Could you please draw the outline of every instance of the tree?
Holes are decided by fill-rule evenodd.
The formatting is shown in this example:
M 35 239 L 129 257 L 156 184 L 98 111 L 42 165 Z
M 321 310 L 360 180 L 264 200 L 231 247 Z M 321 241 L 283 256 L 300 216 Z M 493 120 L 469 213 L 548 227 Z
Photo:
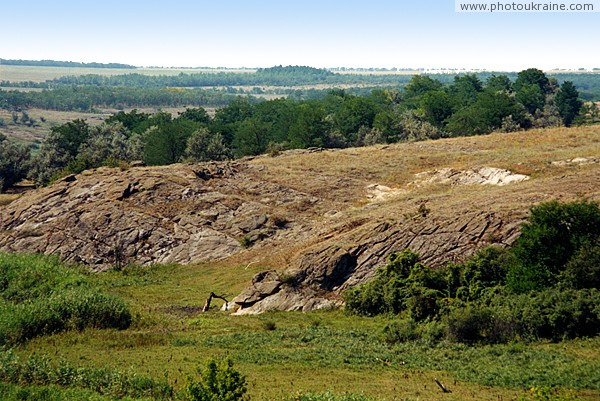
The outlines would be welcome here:
M 144 146 L 144 161 L 149 165 L 165 165 L 179 162 L 185 154 L 188 139 L 192 133 L 201 127 L 201 124 L 186 120 L 175 120 L 170 123 L 150 128 L 143 136 Z
M 452 113 L 452 108 L 450 96 L 445 91 L 431 91 L 422 96 L 420 107 L 424 114 L 425 119 L 430 123 L 438 127 L 442 127 L 444 122 Z
M 235 131 L 235 136 L 233 140 L 234 151 L 236 156 L 257 155 L 263 153 L 266 149 L 268 142 L 265 133 L 270 130 L 270 124 L 262 121 L 256 118 L 248 118 L 237 124 L 237 128 Z
M 332 116 L 332 129 L 340 133 L 347 143 L 353 146 L 356 142 L 358 130 L 362 127 L 371 127 L 376 113 L 375 105 L 370 98 L 352 95 L 347 95 L 342 98 L 342 102 Z
M 449 88 L 449 92 L 453 100 L 455 107 L 459 108 L 468 106 L 476 102 L 478 98 L 478 93 L 483 90 L 483 85 L 477 76 L 473 74 L 467 74 L 463 76 L 457 76 L 454 78 L 454 82 Z
M 419 97 L 430 91 L 438 90 L 442 90 L 443 84 L 439 81 L 428 76 L 424 75 L 416 75 L 411 78 L 409 83 L 405 86 L 404 91 L 407 98 L 410 99 Z
M 98 167 L 104 164 L 113 164 L 120 161 L 130 161 L 142 159 L 143 155 L 140 151 L 130 140 L 131 133 L 121 123 L 105 124 L 92 128 L 87 141 L 80 146 L 79 152 L 77 158 L 82 161 L 86 168 L 93 168 Z
M 132 133 L 142 133 L 148 128 L 147 123 L 151 116 L 150 114 L 141 112 L 141 113 L 135 109 L 128 113 L 123 112 L 125 111 L 120 111 L 108 118 L 105 122 L 110 124 L 119 122 Z
M 316 101 L 310 101 L 300 104 L 296 109 L 296 118 L 290 127 L 288 138 L 291 148 L 305 148 L 315 146 L 325 146 L 325 136 L 329 129 L 329 124 L 325 121 L 326 116 L 322 106 L 322 102 Z
M 530 114 L 534 114 L 538 110 L 543 110 L 546 101 L 545 99 L 545 95 L 537 84 L 525 84 L 520 86 L 520 87 L 516 94 L 516 99 L 527 109 Z
M 191 161 L 200 162 L 215 160 L 225 160 L 231 157 L 231 152 L 224 142 L 223 136 L 219 133 L 213 134 L 206 128 L 201 128 L 195 131 L 188 139 L 185 154 L 186 158 Z
M 179 119 L 185 119 L 199 123 L 207 124 L 210 123 L 210 117 L 204 108 L 200 107 L 196 108 L 188 108 L 183 112 L 179 112 Z
M 0 192 L 8 188 L 26 177 L 28 170 L 28 165 L 30 158 L 30 151 L 27 147 L 9 142 L 4 135 L 0 134 Z
M 249 102 L 247 98 L 239 96 L 230 102 L 228 106 L 218 109 L 215 114 L 210 128 L 212 132 L 220 132 L 224 137 L 228 144 L 232 143 L 238 123 L 240 123 L 253 115 L 254 111 L 253 105 Z
M 57 127 L 53 127 L 50 134 L 46 139 L 45 143 L 53 147 L 64 150 L 67 154 L 73 158 L 77 156 L 80 146 L 87 141 L 89 135 L 90 129 L 89 125 L 83 119 L 77 119 Z
M 57 127 L 53 127 L 42 144 L 40 150 L 35 156 L 32 161 L 29 175 L 35 181 L 37 185 L 47 185 L 55 175 L 76 160 L 80 146 L 88 140 L 90 132 L 90 126 L 83 120 L 77 119 Z
M 486 84 L 485 90 L 493 92 L 505 92 L 509 93 L 512 92 L 513 88 L 512 82 L 510 80 L 506 75 L 498 75 L 498 77 L 494 74 L 488 78 Z
M 566 81 L 561 85 L 560 89 L 556 95 L 555 102 L 561 116 L 565 125 L 569 127 L 583 106 L 583 102 L 579 98 L 579 93 L 571 81 Z
M 555 285 L 561 272 L 565 270 L 569 263 L 573 263 L 571 270 L 577 271 L 582 256 L 588 249 L 590 255 L 597 255 L 597 250 L 593 250 L 600 240 L 600 209 L 597 203 L 583 200 L 569 203 L 563 203 L 556 201 L 547 202 L 532 208 L 528 222 L 523 225 L 521 234 L 514 246 L 514 253 L 517 258 L 517 262 L 509 268 L 507 280 L 509 287 L 517 292 L 526 292 L 532 290 L 538 290 Z
M 547 94 L 551 92 L 550 82 L 543 71 L 535 68 L 529 68 L 518 73 L 518 75 L 514 86 L 516 91 L 519 91 L 523 86 L 528 85 L 534 84 L 538 86 L 543 94 Z

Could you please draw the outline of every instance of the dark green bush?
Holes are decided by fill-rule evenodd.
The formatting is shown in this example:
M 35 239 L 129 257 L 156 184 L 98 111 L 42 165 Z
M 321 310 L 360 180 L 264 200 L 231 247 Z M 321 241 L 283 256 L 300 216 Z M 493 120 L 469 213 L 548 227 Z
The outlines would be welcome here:
M 405 319 L 403 320 L 395 321 L 385 326 L 383 330 L 383 338 L 385 342 L 392 343 L 397 343 L 402 342 L 413 341 L 419 338 L 418 328 L 416 322 L 411 319 Z
M 435 315 L 438 309 L 437 302 L 442 296 L 447 285 L 445 280 L 443 271 L 431 269 L 420 263 L 418 255 L 408 249 L 398 254 L 391 254 L 389 263 L 378 271 L 376 278 L 367 283 L 349 290 L 345 293 L 346 307 L 347 312 L 370 316 L 387 313 L 396 314 L 408 309 L 412 317 L 416 320 L 421 320 Z
M 514 292 L 526 292 L 532 290 L 539 290 L 553 286 L 557 284 L 560 276 L 572 259 L 574 264 L 571 268 L 574 272 L 581 270 L 599 272 L 593 268 L 581 263 L 582 253 L 588 247 L 597 245 L 600 240 L 600 209 L 597 203 L 585 200 L 567 203 L 563 203 L 556 201 L 547 202 L 532 208 L 528 222 L 523 225 L 521 234 L 514 247 L 513 251 L 518 261 L 510 267 L 507 277 L 507 284 Z M 597 276 L 589 285 L 597 284 L 598 280 Z M 576 282 L 582 281 L 576 278 Z

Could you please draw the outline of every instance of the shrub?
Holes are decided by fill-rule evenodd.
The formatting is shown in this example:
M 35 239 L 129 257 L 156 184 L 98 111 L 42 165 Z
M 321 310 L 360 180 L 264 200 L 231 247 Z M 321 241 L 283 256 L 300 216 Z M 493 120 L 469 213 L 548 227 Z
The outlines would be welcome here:
M 414 320 L 410 319 L 395 321 L 385 326 L 383 330 L 383 339 L 388 343 L 394 344 L 395 343 L 411 341 L 415 340 L 419 338 L 417 331 L 417 325 Z
M 508 271 L 507 284 L 514 292 L 524 292 L 532 290 L 539 290 L 557 284 L 560 274 L 574 257 L 577 258 L 582 249 L 589 245 L 598 243 L 600 236 L 600 209 L 597 203 L 584 200 L 568 203 L 563 203 L 556 201 L 547 202 L 532 208 L 529 221 L 523 225 L 521 235 L 514 246 L 514 253 L 517 259 L 517 263 L 513 264 Z
M 388 265 L 378 270 L 377 275 L 372 281 L 348 290 L 344 295 L 347 312 L 370 316 L 387 313 L 396 314 L 408 309 L 415 320 L 422 320 L 436 315 L 439 309 L 437 303 L 447 286 L 443 271 L 428 268 L 419 262 L 419 256 L 410 250 L 406 250 L 398 254 L 391 254 Z
M 200 380 L 196 382 L 193 378 L 188 378 L 188 382 L 185 388 L 185 399 L 191 401 L 233 401 L 244 400 L 247 390 L 245 377 L 233 368 L 233 363 L 229 358 L 218 364 L 214 359 L 209 359 L 204 369 L 197 368 L 200 375 Z
M 1 192 L 26 177 L 29 167 L 30 151 L 27 147 L 10 143 L 4 136 L 0 136 L 0 192 Z
M 69 330 L 82 330 L 86 328 L 109 328 L 124 329 L 130 326 L 132 319 L 129 309 L 122 299 L 101 292 L 93 286 L 85 275 L 73 268 L 62 264 L 57 258 L 37 255 L 13 255 L 0 253 L 0 344 L 16 344 L 38 336 Z
M 52 364 L 47 357 L 31 356 L 25 360 L 20 359 L 12 350 L 7 351 L 0 351 L 0 381 L 23 386 L 32 385 L 41 386 L 59 386 L 65 388 L 76 388 L 90 390 L 103 395 L 110 395 L 111 399 L 127 397 L 133 397 L 137 398 L 146 397 L 156 400 L 170 400 L 173 396 L 173 388 L 166 381 L 157 381 L 147 377 L 139 376 L 132 372 L 126 372 L 118 371 L 108 368 L 93 369 L 89 368 L 76 367 L 63 360 L 56 364 Z M 60 399 L 85 399 L 83 398 L 56 398 Z M 42 396 L 39 400 L 47 400 Z

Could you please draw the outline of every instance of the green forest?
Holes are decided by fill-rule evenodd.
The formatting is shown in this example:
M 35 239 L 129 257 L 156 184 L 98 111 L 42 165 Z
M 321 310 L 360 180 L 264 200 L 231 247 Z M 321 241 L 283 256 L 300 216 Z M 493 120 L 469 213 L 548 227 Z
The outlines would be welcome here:
M 416 75 L 401 89 L 375 89 L 364 95 L 356 95 L 341 89 L 329 89 L 322 98 L 303 100 L 284 98 L 261 100 L 196 89 L 187 91 L 117 87 L 72 87 L 40 92 L 4 92 L 3 107 L 18 108 L 36 105 L 23 99 L 52 102 L 60 93 L 64 94 L 62 105 L 74 100 L 73 93 L 78 93 L 83 103 L 79 107 L 86 109 L 99 104 L 106 106 L 113 102 L 129 106 L 139 103 L 144 94 L 149 96 L 144 102 L 153 104 L 165 101 L 180 105 L 194 102 L 223 104 L 212 117 L 203 107 L 189 108 L 175 116 L 165 112 L 151 114 L 134 110 L 129 112 L 119 111 L 99 126 L 92 127 L 84 120 L 76 120 L 53 128 L 40 146 L 31 153 L 5 139 L 0 140 L 0 151 L 4 155 L 0 170 L 4 188 L 26 177 L 32 178 L 38 185 L 44 185 L 59 177 L 103 165 L 115 166 L 141 159 L 148 165 L 163 165 L 186 161 L 222 160 L 266 153 L 275 154 L 283 150 L 315 147 L 340 148 L 482 134 L 600 122 L 600 112 L 594 103 L 584 104 L 576 86 L 569 80 L 560 84 L 537 69 L 532 68 L 520 72 L 514 81 L 505 75 L 491 75 L 484 82 L 475 74 L 455 76 L 449 84 L 425 75 Z M 268 74 L 288 76 L 289 69 L 268 69 Z M 315 69 L 299 69 L 300 74 L 313 73 Z M 42 103 L 43 108 L 53 108 L 50 103 Z M 314 73 L 326 77 L 331 73 Z

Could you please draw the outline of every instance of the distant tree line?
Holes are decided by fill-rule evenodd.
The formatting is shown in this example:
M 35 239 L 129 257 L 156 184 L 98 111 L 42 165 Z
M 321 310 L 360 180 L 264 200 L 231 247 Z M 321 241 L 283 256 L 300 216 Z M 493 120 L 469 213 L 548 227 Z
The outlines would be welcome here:
M 451 84 L 446 84 L 427 76 L 414 76 L 403 90 L 372 90 L 367 96 L 358 96 L 338 89 L 328 91 L 324 97 L 310 100 L 280 99 L 256 102 L 246 97 L 212 98 L 209 92 L 195 90 L 190 93 L 207 94 L 206 98 L 199 97 L 203 102 L 230 101 L 211 117 L 202 107 L 188 108 L 175 117 L 164 111 L 153 115 L 135 110 L 115 114 L 99 127 L 90 127 L 85 121 L 77 120 L 53 128 L 29 165 L 29 174 L 40 186 L 62 175 L 104 165 L 115 165 L 141 159 L 150 165 L 163 165 L 187 160 L 194 161 L 218 160 L 267 153 L 275 154 L 282 150 L 313 147 L 338 148 L 450 137 L 486 134 L 493 131 L 507 132 L 536 128 L 566 126 L 600 119 L 598 109 L 591 105 L 584 106 L 574 85 L 567 80 L 561 85 L 538 69 L 521 71 L 514 82 L 504 75 L 492 75 L 484 83 L 475 75 L 456 76 Z M 82 93 L 80 109 L 90 109 L 101 102 L 97 96 L 113 96 L 111 101 L 128 106 L 127 96 L 135 97 L 133 88 L 98 88 L 94 91 L 83 87 L 68 90 Z M 169 96 L 173 91 L 155 88 L 156 96 Z M 194 103 L 191 97 L 186 103 Z M 136 89 L 143 92 L 149 89 Z
M 142 88 L 154 88 L 177 87 L 188 88 L 199 87 L 266 86 L 293 86 L 322 84 L 331 85 L 386 86 L 400 87 L 406 84 L 412 79 L 413 75 L 391 74 L 342 74 L 333 72 L 329 70 L 303 66 L 277 66 L 269 68 L 262 68 L 252 72 L 203 72 L 181 73 L 177 75 L 165 75 L 153 76 L 136 73 L 132 73 L 109 76 L 94 74 L 61 77 L 43 82 L 18 82 L 0 81 L 0 87 L 17 87 L 51 89 L 64 86 L 116 86 Z M 600 100 L 600 73 L 579 73 L 558 73 L 553 76 L 559 84 L 565 81 L 572 81 L 582 92 L 582 99 L 587 100 Z M 440 74 L 421 74 L 446 84 L 452 83 L 455 77 L 466 74 Z M 473 75 L 482 81 L 486 81 L 493 75 L 498 75 L 491 72 L 480 72 Z M 517 73 L 508 73 L 503 74 L 513 81 L 517 79 Z
M 28 108 L 38 108 L 63 111 L 80 111 L 89 112 L 101 107 L 114 108 L 147 107 L 171 107 L 194 106 L 222 106 L 227 104 L 235 97 L 222 91 L 211 91 L 199 89 L 138 88 L 112 87 L 72 86 L 37 92 L 8 91 L 0 90 L 0 108 L 11 110 L 20 110 Z
M 0 65 L 27 66 L 61 67 L 78 68 L 103 68 L 126 69 L 134 69 L 138 67 L 132 65 L 117 63 L 102 63 L 92 62 L 88 63 L 67 61 L 43 60 L 22 60 L 0 59 Z

